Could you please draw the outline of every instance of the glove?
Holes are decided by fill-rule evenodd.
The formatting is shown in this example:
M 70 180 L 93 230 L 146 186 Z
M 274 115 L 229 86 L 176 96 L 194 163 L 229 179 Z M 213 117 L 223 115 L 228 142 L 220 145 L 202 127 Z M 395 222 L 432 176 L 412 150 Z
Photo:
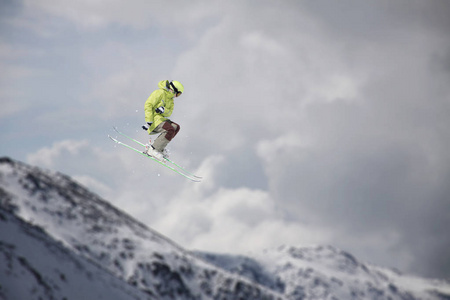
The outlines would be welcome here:
M 165 109 L 164 106 L 162 106 L 155 109 L 156 114 L 157 113 L 160 114 L 164 113 Z
M 147 122 L 147 124 L 143 125 L 142 128 L 147 131 L 151 126 L 153 122 Z

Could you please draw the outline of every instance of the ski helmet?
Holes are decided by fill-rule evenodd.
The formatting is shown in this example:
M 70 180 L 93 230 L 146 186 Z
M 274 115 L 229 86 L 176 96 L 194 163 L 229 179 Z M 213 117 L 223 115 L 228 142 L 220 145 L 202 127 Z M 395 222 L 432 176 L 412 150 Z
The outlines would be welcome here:
M 170 87 L 174 90 L 175 94 L 182 93 L 184 92 L 184 86 L 178 81 L 171 81 L 170 83 Z

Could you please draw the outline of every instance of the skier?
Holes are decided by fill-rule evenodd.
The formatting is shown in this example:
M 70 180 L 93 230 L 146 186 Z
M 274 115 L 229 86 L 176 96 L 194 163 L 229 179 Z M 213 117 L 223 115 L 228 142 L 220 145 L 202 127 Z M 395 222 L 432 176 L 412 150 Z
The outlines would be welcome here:
M 170 141 L 176 136 L 180 129 L 180 125 L 168 119 L 172 114 L 174 107 L 174 97 L 179 97 L 184 91 L 183 85 L 178 81 L 161 80 L 158 84 L 159 89 L 152 92 L 148 99 L 146 100 L 144 108 L 145 112 L 145 118 L 146 124 L 141 127 L 151 135 L 160 133 L 152 145 L 148 146 L 145 152 L 148 155 L 153 157 L 163 162 L 165 157 L 168 157 L 167 152 L 165 148 Z

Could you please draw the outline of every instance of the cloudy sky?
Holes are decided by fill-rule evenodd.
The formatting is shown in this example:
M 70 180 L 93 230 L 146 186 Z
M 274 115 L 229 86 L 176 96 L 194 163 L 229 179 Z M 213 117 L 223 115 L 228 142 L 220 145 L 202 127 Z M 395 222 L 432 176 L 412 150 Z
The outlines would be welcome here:
M 429 277 L 450 277 L 450 80 L 450 2 L 446 0 L 298 1 L 156 1 L 139 0 L 115 1 L 0 0 L 0 155 L 68 174 L 117 206 L 189 249 L 246 254 L 283 245 L 329 244 L 350 252 L 365 261 Z M 169 146 L 173 159 L 205 178 L 201 184 L 193 183 L 124 148 L 116 147 L 107 137 L 114 125 L 143 142 L 149 137 L 140 128 L 144 121 L 143 104 L 162 79 L 180 80 L 185 86 L 185 94 L 177 99 L 172 119 L 181 125 L 181 131 Z

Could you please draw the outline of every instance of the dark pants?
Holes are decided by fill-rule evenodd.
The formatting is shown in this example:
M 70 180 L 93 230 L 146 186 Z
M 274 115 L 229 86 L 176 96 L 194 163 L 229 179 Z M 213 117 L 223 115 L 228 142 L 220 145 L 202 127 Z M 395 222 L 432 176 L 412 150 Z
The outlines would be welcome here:
M 180 125 L 176 123 L 169 120 L 167 120 L 158 125 L 153 131 L 153 133 L 161 133 L 156 139 L 154 143 L 153 142 L 153 147 L 158 151 L 162 152 L 170 141 L 176 136 L 180 129 Z

